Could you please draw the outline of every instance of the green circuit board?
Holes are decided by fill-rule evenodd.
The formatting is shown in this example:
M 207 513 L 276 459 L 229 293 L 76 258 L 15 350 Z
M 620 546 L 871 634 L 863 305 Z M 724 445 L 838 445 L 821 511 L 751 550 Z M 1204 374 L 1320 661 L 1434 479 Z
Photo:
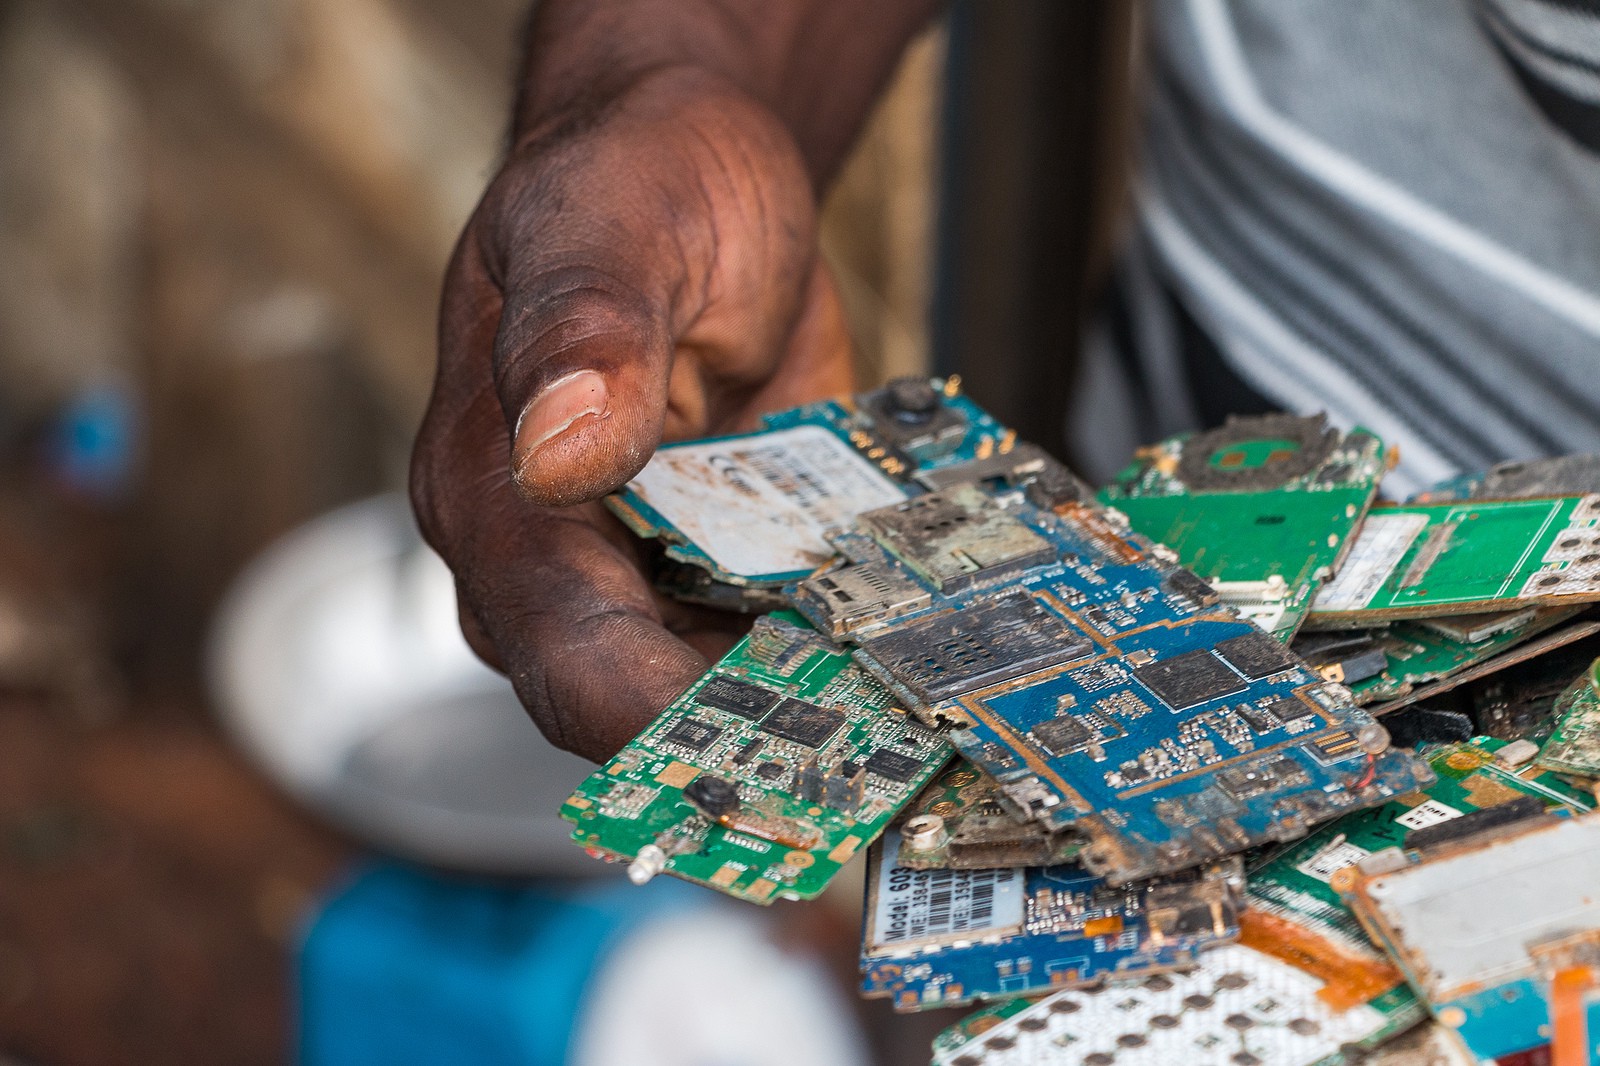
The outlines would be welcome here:
M 990 1004 L 965 1016 L 940 1032 L 934 1039 L 932 1046 L 936 1064 L 946 1061 L 954 1054 L 967 1050 L 972 1043 L 1009 1019 L 1029 1009 L 1039 1002 L 1037 998 L 1019 997 Z
M 1374 506 L 1367 516 L 1336 578 L 1323 587 L 1313 602 L 1307 625 L 1316 628 L 1360 628 L 1396 619 L 1508 610 L 1534 604 L 1567 605 L 1600 599 L 1600 496 L 1561 497 Z
M 1428 761 L 1439 779 L 1422 792 L 1337 819 L 1298 842 L 1263 853 L 1251 862 L 1248 887 L 1252 908 L 1276 914 L 1347 947 L 1363 948 L 1368 940 L 1341 897 L 1328 883 L 1335 872 L 1375 852 L 1402 845 L 1410 832 L 1526 796 L 1540 798 L 1547 806 L 1583 812 L 1594 807 L 1594 798 L 1564 781 L 1561 776 L 1528 766 L 1516 768 L 1503 765 L 1494 757 L 1508 742 L 1480 736 L 1468 742 L 1443 746 L 1428 753 Z
M 1375 676 L 1348 684 L 1358 703 L 1366 705 L 1394 699 L 1411 692 L 1416 685 L 1445 678 L 1464 668 L 1486 660 L 1539 634 L 1572 617 L 1572 609 L 1550 608 L 1529 612 L 1515 624 L 1476 640 L 1461 639 L 1460 635 L 1451 635 L 1425 622 L 1399 622 L 1389 629 L 1372 634 L 1388 662 L 1384 670 Z
M 1135 531 L 1176 551 L 1181 563 L 1214 586 L 1223 602 L 1286 642 L 1297 630 L 1323 580 L 1333 574 L 1350 535 L 1370 506 L 1385 468 L 1385 449 L 1379 438 L 1361 429 L 1344 436 L 1326 425 L 1325 419 L 1269 415 L 1234 419 L 1216 430 L 1174 437 L 1147 448 L 1100 493 L 1100 501 L 1124 513 Z
M 949 758 L 946 739 L 908 718 L 881 683 L 854 664 L 849 653 L 823 638 L 791 611 L 760 618 L 752 632 L 601 769 L 584 781 L 562 807 L 561 816 L 575 825 L 573 840 L 600 858 L 630 862 L 629 875 L 638 884 L 663 871 L 763 905 L 776 898 L 811 899 L 821 892 L 841 867 L 874 840 Z
M 1562 694 L 1556 704 L 1556 723 L 1552 735 L 1544 745 L 1537 759 L 1537 765 L 1553 771 L 1591 777 L 1600 777 L 1600 660 L 1598 660 Z

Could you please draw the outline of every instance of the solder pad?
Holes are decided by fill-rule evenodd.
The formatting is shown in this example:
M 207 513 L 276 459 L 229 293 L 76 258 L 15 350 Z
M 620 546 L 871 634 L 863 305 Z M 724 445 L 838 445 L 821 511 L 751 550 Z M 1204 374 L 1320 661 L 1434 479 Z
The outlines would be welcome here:
M 1368 1007 L 1337 1011 L 1322 1002 L 1323 981 L 1245 946 L 1226 946 L 1204 953 L 1194 971 L 1115 983 L 1094 993 L 1063 991 L 1036 1001 L 1013 1000 L 979 1012 L 942 1033 L 934 1043 L 933 1066 L 1040 1066 L 1045 1063 L 1112 1064 L 1116 1066 L 1159 1066 L 1248 1063 L 1260 1066 L 1329 1066 L 1345 1062 L 1344 1048 L 1374 1046 L 1398 1031 L 1390 1017 Z

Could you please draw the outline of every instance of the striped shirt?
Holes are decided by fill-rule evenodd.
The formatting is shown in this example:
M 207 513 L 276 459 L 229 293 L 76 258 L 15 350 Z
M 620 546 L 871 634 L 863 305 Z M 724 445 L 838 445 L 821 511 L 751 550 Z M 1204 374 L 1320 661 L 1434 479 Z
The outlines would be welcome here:
M 1404 491 L 1503 460 L 1600 449 L 1600 0 L 1151 0 L 1149 12 L 1144 131 L 1135 229 L 1119 267 L 1110 312 L 1087 346 L 1085 376 L 1068 429 L 1085 472 L 1104 477 L 1141 441 L 1217 422 L 1229 410 L 1327 410 L 1339 424 L 1364 424 L 1401 449 L 1402 464 L 1389 488 Z

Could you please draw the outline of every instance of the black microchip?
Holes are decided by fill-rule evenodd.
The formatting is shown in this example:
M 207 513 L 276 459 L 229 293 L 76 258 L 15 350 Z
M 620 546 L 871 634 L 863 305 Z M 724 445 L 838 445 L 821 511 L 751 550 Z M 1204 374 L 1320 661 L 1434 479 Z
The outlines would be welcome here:
M 757 776 L 766 781 L 774 781 L 784 775 L 786 768 L 783 764 L 776 762 L 765 762 L 755 769 Z
M 1119 772 L 1125 781 L 1131 783 L 1142 781 L 1149 777 L 1149 772 L 1138 762 L 1129 761 L 1121 765 Z
M 1299 699 L 1292 697 L 1286 697 L 1275 700 L 1264 708 L 1265 712 L 1280 723 L 1285 724 L 1301 719 L 1313 713 L 1311 708 Z
M 908 782 L 924 767 L 922 760 L 888 749 L 879 748 L 866 760 L 865 767 L 869 773 L 900 783 Z
M 1215 657 L 1209 650 L 1199 649 L 1172 658 L 1135 668 L 1134 673 L 1138 680 L 1173 710 L 1181 710 L 1243 691 L 1247 687 L 1244 681 Z
M 1303 767 L 1291 758 L 1281 757 L 1268 763 L 1226 771 L 1217 775 L 1218 783 L 1235 798 L 1243 800 L 1282 788 L 1305 784 L 1309 779 Z
M 894 679 L 927 704 L 971 692 L 1042 668 L 1080 658 L 1093 648 L 1089 639 L 1026 594 L 1016 594 L 960 613 L 945 614 L 895 627 L 884 635 L 863 642 L 863 650 Z
M 1062 715 L 1034 726 L 1030 734 L 1053 754 L 1059 756 L 1082 750 L 1092 739 L 1091 731 L 1078 719 L 1069 715 Z
M 1497 827 L 1516 823 L 1527 819 L 1545 817 L 1544 802 L 1535 796 L 1521 796 L 1507 802 L 1472 811 L 1444 822 L 1426 826 L 1410 831 L 1405 838 L 1405 846 L 1409 849 L 1423 849 L 1453 840 L 1460 839 Z
M 759 753 L 765 742 L 764 738 L 759 737 L 744 744 L 734 756 L 732 761 L 737 765 L 747 765 Z
M 1267 715 L 1259 708 L 1252 705 L 1242 704 L 1236 709 L 1239 715 L 1256 733 L 1264 733 L 1272 731 L 1280 726 L 1281 722 Z
M 694 751 L 703 751 L 708 747 L 725 731 L 721 728 L 699 719 L 685 716 L 661 737 L 662 742 L 681 746 Z
M 753 720 L 758 719 L 773 707 L 780 698 L 780 694 L 739 679 L 718 674 L 703 686 L 696 695 L 695 700 L 699 704 L 729 712 Z
M 1187 569 L 1179 569 L 1170 573 L 1163 579 L 1162 586 L 1165 593 L 1182 597 L 1197 605 L 1206 606 L 1217 603 L 1219 598 L 1215 590 L 1205 581 Z
M 774 736 L 813 748 L 821 747 L 844 724 L 844 715 L 839 712 L 817 706 L 795 698 L 788 698 L 780 702 L 760 724 L 764 731 Z
M 1257 680 L 1288 669 L 1295 665 L 1294 659 L 1280 643 L 1263 633 L 1248 633 L 1222 642 L 1216 646 L 1216 653 L 1246 678 Z

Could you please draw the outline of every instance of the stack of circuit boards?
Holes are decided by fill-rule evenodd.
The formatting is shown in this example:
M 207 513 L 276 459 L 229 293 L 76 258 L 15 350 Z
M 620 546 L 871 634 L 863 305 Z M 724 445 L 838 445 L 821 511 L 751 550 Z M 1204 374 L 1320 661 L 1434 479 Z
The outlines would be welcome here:
M 873 392 L 778 413 L 752 434 L 666 446 L 610 506 L 632 531 L 659 544 L 658 586 L 677 598 L 755 615 L 747 635 L 565 803 L 576 842 L 642 884 L 665 872 L 752 902 L 814 898 L 858 855 L 868 863 L 861 989 L 903 1011 L 981 1004 L 934 1043 L 939 1066 L 1064 1063 L 1117 1066 L 1179 1062 L 1298 1066 L 1349 1061 L 1508 1061 L 1552 1046 L 1557 1064 L 1600 1063 L 1600 815 L 1591 814 L 1600 767 L 1600 623 L 1587 616 L 1600 594 L 1600 464 L 1580 457 L 1503 466 L 1397 504 L 1378 499 L 1391 456 L 1372 433 L 1285 414 L 1244 418 L 1148 447 L 1099 493 L 987 415 L 951 381 L 901 379 Z

